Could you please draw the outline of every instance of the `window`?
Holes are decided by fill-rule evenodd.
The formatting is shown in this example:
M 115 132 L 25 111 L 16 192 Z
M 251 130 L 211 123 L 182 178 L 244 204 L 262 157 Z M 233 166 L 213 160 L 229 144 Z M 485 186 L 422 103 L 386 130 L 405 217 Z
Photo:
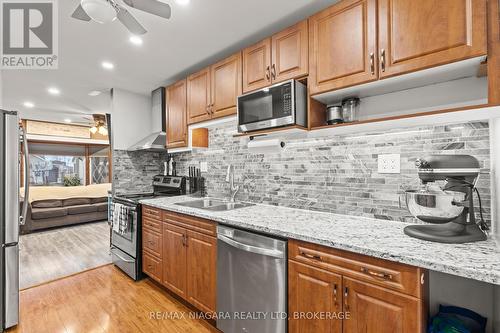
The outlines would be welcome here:
M 90 180 L 89 181 L 90 184 L 97 184 L 108 183 L 110 182 L 109 171 L 110 167 L 109 162 L 109 148 L 100 146 L 90 146 L 89 150 Z
M 110 182 L 110 173 L 109 146 L 78 145 L 64 144 L 29 142 L 30 165 L 29 180 L 31 185 L 36 186 L 74 186 L 106 183 Z

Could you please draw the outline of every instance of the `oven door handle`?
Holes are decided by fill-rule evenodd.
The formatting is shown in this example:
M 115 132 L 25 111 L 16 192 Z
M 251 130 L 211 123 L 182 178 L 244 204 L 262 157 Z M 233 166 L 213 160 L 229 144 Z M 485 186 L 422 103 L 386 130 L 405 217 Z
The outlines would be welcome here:
M 115 247 L 111 247 L 111 250 L 112 254 L 116 255 L 118 258 L 125 262 L 130 263 L 134 263 L 134 260 L 130 260 L 125 258 L 119 254 L 113 251 L 114 248 L 115 250 Z

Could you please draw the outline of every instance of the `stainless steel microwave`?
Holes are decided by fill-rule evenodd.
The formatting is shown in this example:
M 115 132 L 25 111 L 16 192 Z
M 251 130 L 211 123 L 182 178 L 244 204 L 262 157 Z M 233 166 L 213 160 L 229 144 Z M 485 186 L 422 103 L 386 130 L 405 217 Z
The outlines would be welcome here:
M 257 130 L 293 125 L 307 126 L 307 89 L 305 85 L 295 80 L 290 80 L 239 96 L 237 105 L 238 127 L 238 132 L 249 132 Z

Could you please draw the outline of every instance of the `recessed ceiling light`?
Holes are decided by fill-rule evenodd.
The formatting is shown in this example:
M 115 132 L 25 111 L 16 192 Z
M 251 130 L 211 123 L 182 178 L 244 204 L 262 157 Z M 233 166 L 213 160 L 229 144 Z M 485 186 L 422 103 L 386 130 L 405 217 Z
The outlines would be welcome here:
M 110 70 L 114 69 L 114 64 L 110 62 L 106 61 L 103 61 L 102 64 L 101 64 L 104 69 Z
M 103 92 L 95 90 L 93 91 L 91 91 L 87 94 L 90 96 L 94 97 L 99 95 Z
M 143 44 L 143 41 L 141 37 L 133 35 L 133 36 L 130 37 L 129 40 L 132 44 L 139 46 Z
M 66 123 L 70 123 L 73 121 L 70 119 L 64 119 L 64 122 Z
M 28 101 L 24 102 L 23 105 L 27 108 L 34 108 L 35 106 L 36 105 L 32 102 Z
M 180 5 L 188 5 L 190 1 L 191 0 L 176 0 L 176 3 Z
M 49 87 L 47 91 L 52 95 L 60 95 L 60 93 L 61 93 L 59 89 L 55 87 Z

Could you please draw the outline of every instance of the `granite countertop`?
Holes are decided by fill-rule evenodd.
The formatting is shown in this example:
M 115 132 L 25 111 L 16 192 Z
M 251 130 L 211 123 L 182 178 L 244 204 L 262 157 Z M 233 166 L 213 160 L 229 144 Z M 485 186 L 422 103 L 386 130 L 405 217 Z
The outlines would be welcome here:
M 256 231 L 281 237 L 300 240 L 366 255 L 425 268 L 431 270 L 468 278 L 493 284 L 500 285 L 500 247 L 494 239 L 490 238 L 486 241 L 464 244 L 443 244 L 424 241 L 406 236 L 403 232 L 406 223 L 362 217 L 351 216 L 258 204 L 254 206 L 221 212 L 217 212 L 175 205 L 176 202 L 189 201 L 199 199 L 188 196 L 164 197 L 140 201 L 146 205 L 212 220 L 228 225 Z

